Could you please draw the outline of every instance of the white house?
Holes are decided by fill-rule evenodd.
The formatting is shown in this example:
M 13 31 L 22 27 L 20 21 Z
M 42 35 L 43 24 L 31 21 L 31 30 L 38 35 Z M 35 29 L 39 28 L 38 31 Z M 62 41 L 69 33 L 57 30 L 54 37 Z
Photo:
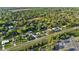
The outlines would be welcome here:
M 1 42 L 2 45 L 10 42 L 8 41 L 10 40 L 5 40 Z
M 6 49 L 5 48 L 5 44 L 10 42 L 8 41 L 10 40 L 5 40 L 1 42 L 2 46 L 2 50 Z
M 10 26 L 7 28 L 12 29 L 13 29 L 13 26 Z
M 37 39 L 37 35 L 31 35 L 36 39 Z
M 61 31 L 63 29 L 59 27 L 55 27 L 51 29 L 56 32 L 58 31 Z

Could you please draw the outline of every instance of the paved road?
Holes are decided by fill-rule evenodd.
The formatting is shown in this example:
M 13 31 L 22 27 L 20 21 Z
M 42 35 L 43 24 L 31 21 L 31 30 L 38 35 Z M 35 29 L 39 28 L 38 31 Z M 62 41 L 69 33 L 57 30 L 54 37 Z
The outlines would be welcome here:
M 61 34 L 65 32 L 69 32 L 74 30 L 79 29 L 79 27 L 73 27 L 73 28 L 62 30 L 62 31 L 51 34 L 50 35 L 39 38 L 31 41 L 30 42 L 26 42 L 22 44 L 18 45 L 14 47 L 14 46 L 10 48 L 9 48 L 5 50 L 11 51 L 9 50 L 13 51 L 17 51 L 20 50 L 24 48 L 28 48 L 28 47 L 32 46 L 41 42 L 43 42 L 49 39 L 45 39 L 49 37 L 48 36 L 52 35 L 50 36 L 54 36 L 53 37 L 59 34 Z M 32 43 L 32 44 L 31 45 L 31 43 Z M 72 44 L 71 43 L 71 45 L 72 45 Z

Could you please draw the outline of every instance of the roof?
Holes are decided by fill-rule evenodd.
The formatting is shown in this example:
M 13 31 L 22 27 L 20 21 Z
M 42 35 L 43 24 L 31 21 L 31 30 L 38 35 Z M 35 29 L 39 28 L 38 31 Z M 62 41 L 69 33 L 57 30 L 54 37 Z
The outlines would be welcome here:
M 9 41 L 9 40 L 5 40 L 0 43 L 3 44 L 10 42 Z

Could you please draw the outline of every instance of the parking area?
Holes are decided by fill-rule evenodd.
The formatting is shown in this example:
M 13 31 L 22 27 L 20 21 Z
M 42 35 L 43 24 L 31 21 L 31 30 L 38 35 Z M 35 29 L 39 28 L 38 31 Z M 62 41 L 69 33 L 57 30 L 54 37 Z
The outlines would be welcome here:
M 79 42 L 75 40 L 77 39 L 76 38 L 72 36 L 68 39 L 66 39 L 58 41 L 54 47 L 54 50 L 57 51 L 78 51 L 79 49 Z

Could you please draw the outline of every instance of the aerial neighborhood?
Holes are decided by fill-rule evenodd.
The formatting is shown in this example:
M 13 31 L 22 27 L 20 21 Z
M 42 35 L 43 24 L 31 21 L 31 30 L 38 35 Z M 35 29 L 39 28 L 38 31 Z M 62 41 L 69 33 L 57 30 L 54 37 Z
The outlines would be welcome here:
M 0 51 L 78 51 L 79 49 L 79 8 L 77 7 L 48 7 L 50 8 L 46 7 L 16 7 L 18 8 L 12 7 L 1 7 L 0 10 Z

